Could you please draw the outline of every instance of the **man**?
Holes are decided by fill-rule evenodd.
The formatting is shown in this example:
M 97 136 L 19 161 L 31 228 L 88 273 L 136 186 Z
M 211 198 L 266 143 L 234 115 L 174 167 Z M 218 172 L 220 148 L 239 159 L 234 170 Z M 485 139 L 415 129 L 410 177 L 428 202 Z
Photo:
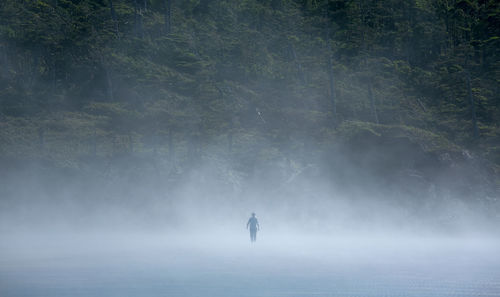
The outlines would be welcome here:
M 251 242 L 255 242 L 256 240 L 256 234 L 257 232 L 260 228 L 257 218 L 255 217 L 255 213 L 250 214 L 252 215 L 249 219 L 247 223 L 247 229 L 251 230 L 250 231 L 250 234 Z

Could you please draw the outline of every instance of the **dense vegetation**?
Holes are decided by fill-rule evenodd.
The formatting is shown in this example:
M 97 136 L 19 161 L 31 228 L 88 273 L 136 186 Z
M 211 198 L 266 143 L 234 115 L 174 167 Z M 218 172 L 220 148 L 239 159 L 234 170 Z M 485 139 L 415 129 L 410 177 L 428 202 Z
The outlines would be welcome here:
M 499 189 L 500 141 L 500 3 L 493 0 L 240 0 L 6 0 L 0 2 L 0 152 L 4 163 L 22 160 L 45 160 L 57 167 L 85 169 L 91 164 L 108 171 L 111 160 L 133 160 L 174 176 L 188 171 L 204 160 L 231 162 L 232 171 L 250 176 L 256 172 L 256 164 L 280 164 L 294 175 L 326 158 L 334 170 L 342 171 L 329 157 L 339 152 L 348 154 L 357 148 L 360 152 L 349 155 L 355 162 L 372 147 L 390 153 L 399 174 L 427 174 L 421 162 L 459 163 L 472 158 L 477 165 L 461 166 L 479 184 L 476 190 L 488 185 L 487 197 Z M 393 152 L 394 140 L 405 142 L 406 151 Z M 425 162 L 413 158 L 419 152 L 435 156 Z M 388 164 L 378 162 L 375 171 Z

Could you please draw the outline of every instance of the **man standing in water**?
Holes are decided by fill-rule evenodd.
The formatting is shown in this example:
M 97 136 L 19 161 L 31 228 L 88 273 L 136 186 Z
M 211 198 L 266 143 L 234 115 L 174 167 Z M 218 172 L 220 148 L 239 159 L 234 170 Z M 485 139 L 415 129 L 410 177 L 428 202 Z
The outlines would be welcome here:
M 257 232 L 260 228 L 257 218 L 255 217 L 255 213 L 252 213 L 252 215 L 249 219 L 247 223 L 247 229 L 251 230 L 250 231 L 250 234 L 251 242 L 255 242 L 256 240 L 256 234 Z

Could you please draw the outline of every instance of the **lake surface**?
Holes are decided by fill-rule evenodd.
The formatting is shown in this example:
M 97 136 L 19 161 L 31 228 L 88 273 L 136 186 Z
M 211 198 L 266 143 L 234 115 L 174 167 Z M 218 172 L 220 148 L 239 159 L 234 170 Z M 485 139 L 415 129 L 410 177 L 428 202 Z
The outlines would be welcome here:
M 175 236 L 165 233 L 149 234 L 71 234 L 3 235 L 0 245 L 0 297 L 25 297 L 104 296 L 108 297 L 145 296 L 250 296 L 254 297 L 265 296 L 340 296 L 344 297 L 365 296 L 500 296 L 500 246 L 497 241 L 483 238 L 432 238 L 356 237 L 344 238 L 296 236 L 260 236 L 256 244 L 251 244 L 245 236 L 230 236 L 220 233 L 210 237 L 205 235 Z

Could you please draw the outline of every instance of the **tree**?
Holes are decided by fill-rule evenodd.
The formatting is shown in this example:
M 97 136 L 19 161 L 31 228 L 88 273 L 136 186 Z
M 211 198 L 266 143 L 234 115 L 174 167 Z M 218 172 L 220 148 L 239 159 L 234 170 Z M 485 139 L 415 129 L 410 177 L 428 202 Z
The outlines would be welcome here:
M 172 13 L 172 1 L 174 0 L 163 0 L 164 6 L 164 15 L 165 29 L 165 33 L 170 35 L 172 27 L 171 23 Z

